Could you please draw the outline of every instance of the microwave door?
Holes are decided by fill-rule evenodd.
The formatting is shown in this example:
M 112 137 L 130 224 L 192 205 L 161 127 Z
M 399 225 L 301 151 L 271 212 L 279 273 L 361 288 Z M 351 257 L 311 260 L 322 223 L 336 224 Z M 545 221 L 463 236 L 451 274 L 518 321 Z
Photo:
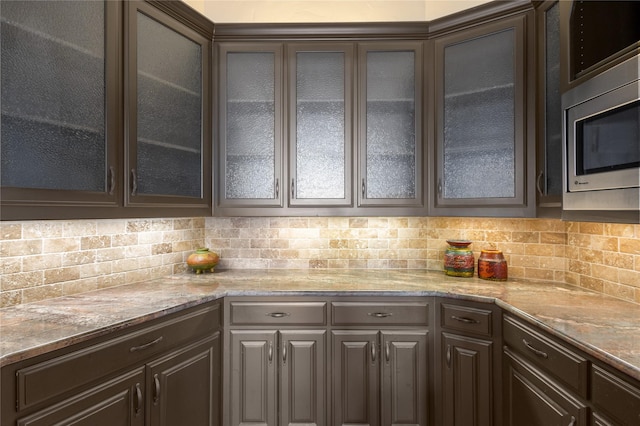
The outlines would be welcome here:
M 567 180 L 569 192 L 603 190 L 636 187 L 640 186 L 639 170 L 640 166 L 640 102 L 637 98 L 637 85 L 630 85 L 636 89 L 625 86 L 577 105 L 568 110 L 568 137 Z

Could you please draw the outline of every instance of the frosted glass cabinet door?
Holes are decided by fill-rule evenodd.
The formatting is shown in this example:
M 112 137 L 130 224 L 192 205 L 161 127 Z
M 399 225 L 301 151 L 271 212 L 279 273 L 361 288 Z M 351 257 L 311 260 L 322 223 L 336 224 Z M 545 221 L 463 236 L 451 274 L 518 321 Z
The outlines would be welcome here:
M 116 186 L 115 165 L 115 147 L 108 142 L 118 136 L 107 131 L 107 111 L 114 106 L 113 92 L 107 92 L 107 78 L 114 78 L 113 66 L 117 53 L 114 34 L 107 34 L 104 28 L 113 28 L 119 6 L 114 2 L 12 1 L 3 3 L 0 8 L 1 80 L 1 113 L 0 126 L 1 180 L 4 206 L 17 188 L 25 189 L 18 198 L 27 203 L 55 199 L 69 201 L 78 199 L 114 203 Z
M 262 205 L 281 206 L 281 127 L 276 117 L 280 117 L 281 106 L 281 81 L 282 45 L 274 45 L 252 46 L 230 43 L 221 43 L 219 47 L 220 73 L 220 113 L 221 121 L 220 130 L 221 160 L 220 181 L 220 205 Z
M 437 199 L 436 207 L 449 206 L 490 206 L 501 205 L 522 207 L 525 203 L 526 142 L 525 137 L 524 57 L 526 48 L 524 33 L 524 17 L 520 16 L 440 38 L 435 42 L 436 68 L 437 137 L 436 141 L 437 165 L 436 187 Z M 497 208 L 489 214 L 502 215 Z
M 351 200 L 351 99 L 353 50 L 351 45 L 311 45 L 307 46 L 292 45 L 289 52 L 290 68 L 290 140 L 290 205 L 351 205 Z
M 211 196 L 205 193 L 205 168 L 211 160 L 205 153 L 206 129 L 202 118 L 208 116 L 203 109 L 207 101 L 205 97 L 206 72 L 208 49 L 208 41 L 196 32 L 162 14 L 148 4 L 131 2 L 129 11 L 130 60 L 129 79 L 130 106 L 129 125 L 129 203 L 156 201 L 162 196 L 164 200 L 189 198 L 197 201 Z
M 421 134 L 419 122 L 415 117 L 420 117 L 422 61 L 422 43 L 403 42 L 396 44 L 359 44 L 360 82 L 360 110 L 364 112 L 360 127 L 360 146 L 361 154 L 360 205 L 403 205 L 420 203 L 422 198 L 421 171 Z

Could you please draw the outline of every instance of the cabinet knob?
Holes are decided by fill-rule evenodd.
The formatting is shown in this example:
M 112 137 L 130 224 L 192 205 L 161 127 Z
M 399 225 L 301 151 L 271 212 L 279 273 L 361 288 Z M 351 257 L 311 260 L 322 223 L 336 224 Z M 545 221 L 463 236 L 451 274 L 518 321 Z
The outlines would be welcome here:
M 532 352 L 536 355 L 543 358 L 548 358 L 548 354 L 536 348 L 525 339 L 523 337 L 522 341 L 525 346 Z
M 153 404 L 156 405 L 159 400 L 160 396 L 160 383 L 159 379 L 158 374 L 155 374 L 153 378 L 154 382 L 154 387 Z
M 265 315 L 269 316 L 273 318 L 281 318 L 285 317 L 290 316 L 290 313 L 286 312 L 272 312 Z
M 471 318 L 464 317 L 460 317 L 453 315 L 452 314 L 451 319 L 467 324 L 475 324 L 479 323 L 479 321 Z
M 135 415 L 137 416 L 139 415 L 141 411 L 143 406 L 142 393 L 140 385 L 140 383 L 136 383 L 135 388 L 136 396 Z
M 377 318 L 384 318 L 389 317 L 393 315 L 392 313 L 384 312 L 374 312 L 372 313 L 368 313 L 368 315 Z

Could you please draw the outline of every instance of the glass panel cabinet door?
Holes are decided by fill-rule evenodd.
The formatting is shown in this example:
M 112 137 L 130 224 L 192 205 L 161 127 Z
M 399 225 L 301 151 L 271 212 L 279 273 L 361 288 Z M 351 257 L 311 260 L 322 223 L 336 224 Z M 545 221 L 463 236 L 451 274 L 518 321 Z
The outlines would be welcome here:
M 361 162 L 360 195 L 360 205 L 408 205 L 421 203 L 422 198 L 421 167 L 422 152 L 420 122 L 416 117 L 421 117 L 422 65 L 422 43 L 403 42 L 395 44 L 359 44 L 360 84 L 360 110 L 363 117 L 360 126 L 360 156 Z
M 197 201 L 210 199 L 210 185 L 204 177 L 211 161 L 208 152 L 207 142 L 210 138 L 204 117 L 208 117 L 207 108 L 208 42 L 204 37 L 145 3 L 131 2 L 128 21 L 130 49 L 129 60 L 129 167 L 128 204 L 142 202 L 167 202 L 184 203 L 186 198 Z
M 524 16 L 442 37 L 436 41 L 436 69 L 437 135 L 436 144 L 437 160 L 436 207 L 455 206 L 465 207 L 484 206 L 491 207 L 496 205 L 523 208 L 527 201 L 525 195 L 526 151 L 525 111 L 524 53 L 526 49 L 524 33 Z M 508 211 L 494 208 L 489 215 L 504 215 Z M 473 213 L 466 209 L 465 214 Z
M 290 176 L 290 205 L 351 205 L 351 106 L 353 48 L 351 44 L 344 45 L 292 45 L 289 52 L 290 68 L 289 72 L 290 92 Z
M 221 120 L 220 130 L 221 160 L 219 205 L 257 205 L 280 206 L 282 198 L 281 183 L 281 151 L 282 141 L 280 121 L 282 107 L 281 98 L 282 58 L 282 45 L 265 45 L 260 47 L 229 43 L 223 43 L 219 45 L 220 73 L 220 114 Z
M 538 110 L 539 124 L 537 129 L 538 141 L 538 170 L 536 178 L 536 188 L 538 192 L 538 208 L 560 208 L 562 196 L 562 120 L 560 78 L 560 6 L 559 1 L 543 3 L 536 12 L 538 31 L 538 61 L 539 97 Z
M 4 207 L 11 205 L 51 205 L 58 201 L 99 203 L 103 205 L 115 204 L 118 183 L 115 169 L 117 136 L 110 125 L 115 125 L 117 130 L 115 91 L 106 89 L 117 78 L 118 70 L 114 66 L 117 62 L 118 3 L 97 1 L 70 2 L 64 1 L 12 1 L 3 3 L 0 8 L 1 80 L 1 118 L 0 122 L 2 203 Z M 107 28 L 115 30 L 107 34 Z

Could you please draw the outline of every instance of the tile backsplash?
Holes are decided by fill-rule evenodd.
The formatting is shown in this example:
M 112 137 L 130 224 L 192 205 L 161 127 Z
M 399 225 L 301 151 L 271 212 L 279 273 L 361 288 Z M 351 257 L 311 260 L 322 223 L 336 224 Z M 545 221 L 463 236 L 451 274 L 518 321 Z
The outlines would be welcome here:
M 508 262 L 510 277 L 570 283 L 628 300 L 640 303 L 640 225 L 567 222 L 554 219 L 517 219 L 418 217 L 377 217 L 215 218 L 200 218 L 4 222 L 0 224 L 0 306 L 8 306 L 186 272 L 185 259 L 195 249 L 204 245 L 221 255 L 220 268 L 362 268 L 442 270 L 446 239 L 468 239 L 477 258 L 482 248 L 494 247 L 503 251 Z

